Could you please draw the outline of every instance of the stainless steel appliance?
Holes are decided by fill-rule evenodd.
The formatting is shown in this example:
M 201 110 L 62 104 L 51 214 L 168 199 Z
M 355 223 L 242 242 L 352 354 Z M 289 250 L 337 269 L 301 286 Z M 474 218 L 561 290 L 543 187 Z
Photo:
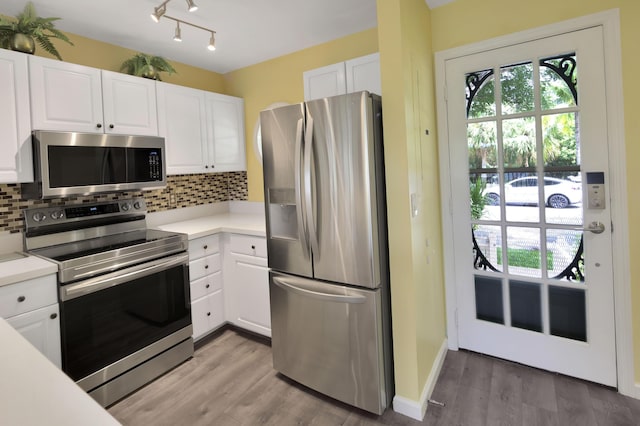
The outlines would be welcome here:
M 34 182 L 22 184 L 22 195 L 29 198 L 47 198 L 94 194 L 100 192 L 107 192 L 162 188 L 166 186 L 165 159 L 165 145 L 164 138 L 159 137 L 44 131 L 34 131 L 32 136 L 34 167 Z
M 58 264 L 58 273 L 63 370 L 96 400 L 104 406 L 108 406 L 192 356 L 193 351 L 187 246 L 187 235 L 146 229 L 146 205 L 142 198 L 108 202 L 30 209 L 25 211 L 25 247 L 29 253 L 43 257 Z
M 261 115 L 268 252 L 269 263 L 273 360 L 274 368 L 289 377 L 309 387 L 342 401 L 380 415 L 391 402 L 393 391 L 389 290 L 388 254 L 380 98 L 365 91 L 263 111 Z

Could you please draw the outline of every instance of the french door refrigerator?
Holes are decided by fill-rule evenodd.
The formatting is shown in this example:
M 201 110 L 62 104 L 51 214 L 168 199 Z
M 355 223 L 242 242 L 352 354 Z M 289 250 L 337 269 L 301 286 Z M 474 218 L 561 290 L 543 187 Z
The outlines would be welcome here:
M 262 143 L 270 289 L 273 360 L 274 369 L 308 387 L 344 402 L 380 415 L 389 404 L 393 395 L 387 231 L 382 136 L 381 98 L 367 92 L 357 92 L 264 111 L 260 115 Z

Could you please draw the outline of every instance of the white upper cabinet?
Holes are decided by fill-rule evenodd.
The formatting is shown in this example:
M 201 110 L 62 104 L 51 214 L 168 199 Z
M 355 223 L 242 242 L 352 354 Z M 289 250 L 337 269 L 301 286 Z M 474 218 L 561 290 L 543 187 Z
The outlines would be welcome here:
M 141 135 L 149 135 L 153 136 L 158 135 L 155 81 L 127 75 L 39 57 L 29 57 L 29 71 L 31 90 L 32 120 L 33 128 L 37 130 L 48 130 Z
M 29 56 L 29 70 L 31 93 L 32 128 L 36 130 L 49 130 L 103 133 L 103 119 L 101 77 L 99 69 L 33 56 Z
M 201 173 L 206 171 L 205 167 L 207 156 L 206 146 L 207 130 L 204 92 L 190 88 L 159 82 L 156 85 L 158 105 L 158 115 L 159 135 L 165 138 L 166 152 L 167 175 Z
M 345 62 L 346 74 L 346 81 L 347 93 L 366 91 L 380 95 L 381 91 L 380 64 L 379 52 L 373 54 L 349 60 Z
M 305 100 L 317 99 L 365 90 L 377 94 L 381 94 L 380 71 L 379 53 L 375 53 L 347 61 L 307 71 L 303 73 L 304 86 L 304 96 Z
M 307 100 L 317 99 L 344 94 L 346 93 L 345 68 L 344 62 L 343 62 L 303 72 L 304 87 L 304 99 Z
M 0 183 L 7 183 L 28 182 L 33 180 L 32 161 L 30 108 L 29 95 L 28 68 L 27 55 L 0 48 L 0 92 L 2 96 L 2 102 L 0 102 L 0 153 Z
M 210 140 L 208 146 L 210 171 L 222 172 L 246 170 L 244 124 L 244 101 L 240 98 L 207 92 L 206 99 L 208 122 L 208 133 Z
M 165 137 L 167 149 L 167 175 L 214 172 L 239 171 L 246 170 L 244 130 L 244 106 L 243 99 L 170 84 L 158 82 L 156 86 L 157 92 L 160 136 Z
M 102 89 L 105 132 L 117 134 L 145 135 L 158 136 L 158 125 L 156 97 L 156 81 L 119 73 L 102 70 Z

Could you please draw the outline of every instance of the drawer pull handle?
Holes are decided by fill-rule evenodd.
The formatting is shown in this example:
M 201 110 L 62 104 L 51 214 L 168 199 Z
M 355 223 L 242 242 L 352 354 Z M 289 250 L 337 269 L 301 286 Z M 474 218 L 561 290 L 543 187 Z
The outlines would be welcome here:
M 210 284 L 206 284 L 206 287 L 207 289 L 210 288 Z
M 203 249 L 206 250 L 208 249 L 208 245 L 204 245 Z
M 205 267 L 203 268 L 208 269 L 209 267 L 209 265 L 205 265 Z
M 18 303 L 19 301 L 20 303 L 25 301 L 26 299 L 26 297 L 24 296 L 19 296 L 17 299 Z
M 58 313 L 52 313 L 50 316 L 51 319 L 56 319 L 58 315 L 56 314 Z
M 255 245 L 253 245 L 252 244 L 251 249 L 255 250 Z
M 210 316 L 212 314 L 209 312 L 207 312 L 207 316 Z

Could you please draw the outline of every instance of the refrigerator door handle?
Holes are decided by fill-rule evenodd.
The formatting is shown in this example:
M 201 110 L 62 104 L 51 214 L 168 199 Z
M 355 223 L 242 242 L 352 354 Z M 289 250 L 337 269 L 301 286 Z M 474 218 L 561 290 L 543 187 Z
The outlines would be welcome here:
M 353 294 L 346 290 L 346 294 L 336 294 L 316 291 L 304 288 L 304 284 L 291 280 L 284 277 L 273 277 L 273 283 L 285 290 L 290 291 L 310 297 L 323 300 L 341 303 L 360 304 L 366 302 L 366 297 L 358 294 Z M 344 287 L 340 287 L 339 288 L 344 289 Z
M 303 163 L 302 152 L 303 126 L 303 120 L 302 118 L 297 121 L 295 149 L 295 182 L 296 200 L 297 224 L 299 237 L 302 245 L 305 258 L 308 258 L 309 250 L 309 244 L 307 236 L 303 201 L 304 197 L 303 193 L 304 189 L 301 183 L 302 175 L 302 161 Z
M 304 163 L 304 184 L 305 202 L 306 206 L 305 210 L 307 222 L 307 227 L 311 244 L 312 251 L 315 256 L 319 256 L 319 246 L 317 236 L 317 232 L 314 217 L 312 197 L 312 182 L 311 161 L 311 157 L 313 149 L 313 125 L 314 121 L 312 116 L 308 115 L 307 120 L 307 125 L 305 130 Z

